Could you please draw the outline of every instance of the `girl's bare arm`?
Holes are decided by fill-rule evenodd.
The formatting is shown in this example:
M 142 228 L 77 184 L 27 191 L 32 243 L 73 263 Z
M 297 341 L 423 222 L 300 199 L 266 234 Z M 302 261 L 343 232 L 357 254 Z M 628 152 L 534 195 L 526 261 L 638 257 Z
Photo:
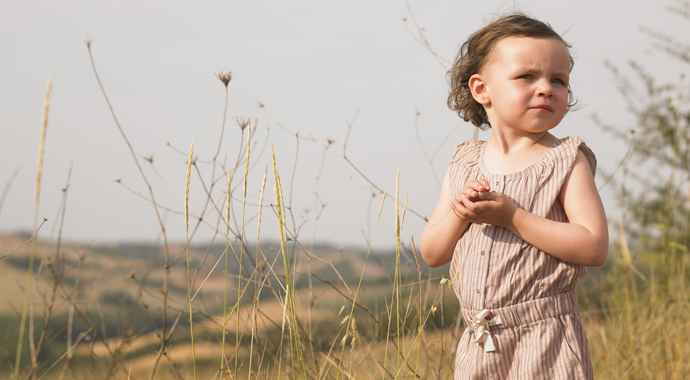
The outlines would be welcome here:
M 450 168 L 445 174 L 438 202 L 432 215 L 422 233 L 419 244 L 422 257 L 427 264 L 432 267 L 437 267 L 446 264 L 451 260 L 456 243 L 470 224 L 470 222 L 459 218 L 454 214 L 450 204 L 451 194 L 449 179 Z M 478 193 L 467 190 L 469 196 L 478 196 Z
M 473 202 L 464 196 L 460 201 L 453 201 L 452 208 L 458 217 L 469 222 L 480 222 L 505 227 L 530 244 L 551 255 L 572 263 L 590 266 L 598 266 L 604 263 L 608 253 L 609 240 L 605 212 L 591 172 L 583 153 L 579 152 L 572 171 L 559 193 L 559 198 L 568 217 L 569 223 L 552 221 L 519 208 L 507 197 L 499 193 L 491 192 L 482 192 L 479 197 L 487 202 Z

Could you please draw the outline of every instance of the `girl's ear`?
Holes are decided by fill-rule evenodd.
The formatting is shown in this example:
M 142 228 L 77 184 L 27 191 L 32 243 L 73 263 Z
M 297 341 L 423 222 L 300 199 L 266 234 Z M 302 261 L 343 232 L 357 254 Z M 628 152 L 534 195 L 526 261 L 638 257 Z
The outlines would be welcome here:
M 486 106 L 490 104 L 490 100 L 484 80 L 481 74 L 475 74 L 470 77 L 468 84 L 470 90 L 474 99 L 479 103 Z

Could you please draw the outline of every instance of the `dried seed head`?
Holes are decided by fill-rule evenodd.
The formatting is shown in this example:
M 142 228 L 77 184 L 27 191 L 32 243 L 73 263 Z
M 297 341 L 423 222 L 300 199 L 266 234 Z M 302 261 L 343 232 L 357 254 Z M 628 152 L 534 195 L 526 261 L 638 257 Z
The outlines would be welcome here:
M 217 76 L 221 81 L 224 85 L 226 87 L 227 87 L 232 78 L 232 76 L 231 72 L 225 73 L 224 74 L 221 70 L 220 74 L 217 74 Z
M 250 119 L 248 119 L 243 117 L 239 117 L 235 119 L 238 126 L 239 126 L 241 130 L 244 130 L 250 123 Z

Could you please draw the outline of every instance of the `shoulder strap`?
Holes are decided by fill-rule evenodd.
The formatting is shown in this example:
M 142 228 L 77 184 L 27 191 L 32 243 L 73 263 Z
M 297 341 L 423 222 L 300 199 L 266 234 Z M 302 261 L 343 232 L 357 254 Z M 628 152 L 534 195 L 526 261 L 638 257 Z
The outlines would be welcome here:
M 556 141 L 548 153 L 549 157 L 548 164 L 545 165 L 539 179 L 539 184 L 532 207 L 532 212 L 538 215 L 546 217 L 553 207 L 556 202 L 561 189 L 572 170 L 579 151 L 583 152 L 588 162 L 593 175 L 596 173 L 597 162 L 595 156 L 591 150 L 582 140 L 572 137 L 568 137 Z
M 449 180 L 452 197 L 456 195 L 467 181 L 469 176 L 479 159 L 481 148 L 486 141 L 472 140 L 467 140 L 456 147 L 450 163 L 449 171 Z

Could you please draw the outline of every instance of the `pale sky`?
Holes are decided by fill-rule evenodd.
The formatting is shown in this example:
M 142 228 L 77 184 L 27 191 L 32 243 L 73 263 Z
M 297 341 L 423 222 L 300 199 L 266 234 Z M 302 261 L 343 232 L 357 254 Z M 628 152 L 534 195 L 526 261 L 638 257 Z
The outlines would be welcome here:
M 287 202 L 296 152 L 296 140 L 271 121 L 259 104 L 287 129 L 324 141 L 332 138 L 334 150 L 342 151 L 349 121 L 355 117 L 346 151 L 352 162 L 377 185 L 394 192 L 396 170 L 400 168 L 400 198 L 408 196 L 411 209 L 430 216 L 440 191 L 433 175 L 442 177 L 455 145 L 472 137 L 472 127 L 447 109 L 445 70 L 413 37 L 418 35 L 404 0 L 376 1 L 210 1 L 206 2 L 136 1 L 77 1 L 0 2 L 0 126 L 2 130 L 0 185 L 3 189 L 13 172 L 19 170 L 0 212 L 0 233 L 32 229 L 36 162 L 47 77 L 53 81 L 39 216 L 50 219 L 39 234 L 46 239 L 54 227 L 69 168 L 73 164 L 63 236 L 81 242 L 154 241 L 160 229 L 149 204 L 114 181 L 119 179 L 137 193 L 148 193 L 96 83 L 84 41 L 90 37 L 98 70 L 120 121 L 136 151 L 161 205 L 182 212 L 187 158 L 166 144 L 186 152 L 193 140 L 205 184 L 210 183 L 210 160 L 217 149 L 225 98 L 224 87 L 214 74 L 230 71 L 228 115 L 220 159 L 235 162 L 241 142 L 233 117 L 259 118 L 256 153 L 268 142 L 274 144 Z M 652 39 L 639 30 L 643 26 L 683 38 L 689 24 L 664 9 L 673 1 L 591 1 L 409 1 L 409 6 L 432 48 L 442 57 L 451 60 L 461 42 L 496 15 L 518 8 L 550 24 L 572 44 L 576 62 L 571 77 L 572 89 L 584 108 L 569 114 L 553 132 L 558 137 L 577 136 L 585 140 L 598 156 L 600 167 L 612 171 L 627 149 L 591 121 L 594 113 L 610 124 L 630 128 L 632 120 L 604 62 L 608 60 L 630 74 L 626 62 L 633 58 L 659 78 L 674 80 L 688 68 L 652 48 Z M 315 240 L 340 245 L 366 245 L 364 234 L 371 229 L 381 200 L 378 195 L 370 205 L 371 188 L 343 159 L 329 152 L 325 160 L 318 190 L 325 207 L 318 223 Z M 314 230 L 314 198 L 323 150 L 313 142 L 301 140 L 292 190 L 292 209 L 301 228 L 299 239 L 308 244 Z M 264 167 L 270 163 L 270 148 L 253 158 L 247 201 L 257 203 Z M 380 248 L 394 245 L 393 201 L 386 201 L 374 244 Z M 163 211 L 170 240 L 185 241 L 184 219 L 179 214 Z M 407 214 L 402 239 L 418 238 L 425 223 L 419 217 Z M 200 211 L 204 198 L 203 186 L 195 174 L 191 184 L 191 213 Z M 261 233 L 267 240 L 277 237 L 275 219 L 270 208 L 265 208 Z M 426 162 L 415 133 L 415 112 L 419 110 L 419 134 L 429 155 L 441 147 L 431 166 Z M 619 217 L 610 188 L 602 192 L 608 214 Z M 263 204 L 273 203 L 273 180 L 269 178 Z M 206 226 L 197 235 L 196 242 L 210 238 L 213 229 Z M 256 238 L 256 220 L 246 224 L 250 241 Z M 256 207 L 247 207 L 248 218 L 256 214 Z M 153 155 L 153 167 L 141 157 Z M 490 132 L 482 132 L 479 139 L 488 139 Z M 222 184 L 213 191 L 219 197 Z M 213 213 L 204 219 L 213 223 Z M 240 199 L 241 187 L 234 194 Z

